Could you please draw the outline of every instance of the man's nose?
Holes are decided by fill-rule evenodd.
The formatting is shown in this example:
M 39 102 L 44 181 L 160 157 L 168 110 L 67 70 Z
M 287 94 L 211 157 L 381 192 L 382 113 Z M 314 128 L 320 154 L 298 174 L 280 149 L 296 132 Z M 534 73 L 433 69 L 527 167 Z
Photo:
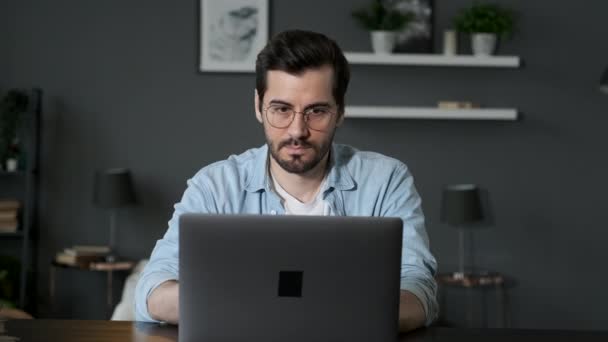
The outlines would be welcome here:
M 309 130 L 305 119 L 305 115 L 301 113 L 295 113 L 294 119 L 288 128 L 288 132 L 291 137 L 295 139 L 309 136 Z

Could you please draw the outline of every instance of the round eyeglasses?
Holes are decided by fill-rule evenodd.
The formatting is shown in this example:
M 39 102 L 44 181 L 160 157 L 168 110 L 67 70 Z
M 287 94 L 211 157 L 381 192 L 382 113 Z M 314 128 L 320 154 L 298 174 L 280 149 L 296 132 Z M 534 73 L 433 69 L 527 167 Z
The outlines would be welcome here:
M 282 104 L 272 104 L 264 109 L 268 123 L 273 127 L 281 129 L 289 127 L 295 118 L 296 113 L 302 114 L 306 123 L 308 128 L 319 131 L 323 131 L 327 129 L 331 123 L 331 119 L 334 113 L 331 109 L 331 107 L 326 105 L 313 106 L 301 112 L 297 112 L 290 106 Z

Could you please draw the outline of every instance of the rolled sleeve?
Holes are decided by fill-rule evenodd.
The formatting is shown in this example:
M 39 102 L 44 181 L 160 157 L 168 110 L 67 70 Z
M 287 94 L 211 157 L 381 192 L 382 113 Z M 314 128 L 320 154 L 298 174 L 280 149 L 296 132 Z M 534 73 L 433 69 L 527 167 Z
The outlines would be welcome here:
M 401 165 L 394 173 L 385 199 L 387 204 L 382 216 L 400 217 L 403 221 L 403 242 L 401 274 L 401 289 L 411 292 L 418 298 L 424 309 L 426 317 L 426 326 L 430 325 L 438 316 L 437 289 L 435 278 L 437 263 L 429 248 L 429 241 L 425 226 L 420 197 L 414 185 L 412 176 L 405 165 Z
M 144 269 L 136 287 L 135 300 L 135 317 L 137 321 L 158 322 L 149 315 L 147 302 L 150 295 L 158 286 L 167 281 L 172 280 L 179 280 L 179 217 L 184 213 L 190 212 L 209 213 L 208 204 L 205 200 L 207 197 L 203 192 L 200 182 L 193 179 L 188 180 L 188 186 L 180 202 L 175 205 L 175 209 L 167 230 L 163 238 L 157 241 L 156 245 L 151 255 L 150 260 Z
M 437 318 L 439 310 L 437 300 L 437 286 L 435 278 L 437 266 L 436 260 L 429 250 L 428 240 L 424 226 L 424 219 L 421 213 L 404 222 L 403 246 L 402 255 L 401 278 L 401 289 L 410 291 L 419 299 L 424 309 L 426 316 L 426 325 L 429 325 Z
M 177 226 L 172 226 L 173 220 L 171 220 L 169 228 L 164 238 L 158 241 L 153 251 L 149 262 L 144 269 L 136 287 L 135 302 L 135 317 L 137 321 L 156 322 L 150 315 L 148 311 L 147 304 L 148 299 L 153 290 L 163 283 L 169 280 L 179 280 L 178 259 L 178 253 L 177 238 L 175 230 L 177 230 Z
M 429 281 L 429 277 L 425 276 L 416 275 L 415 272 L 406 272 L 406 276 L 402 276 L 400 289 L 409 291 L 417 297 L 422 305 L 426 316 L 426 325 L 429 326 L 438 317 L 438 305 L 436 297 L 436 292 L 437 290 L 435 281 Z
M 147 301 L 149 296 L 152 292 L 154 290 L 163 283 L 170 280 L 177 280 L 176 276 L 170 273 L 152 272 L 141 278 L 137 285 L 135 305 L 135 311 L 136 315 L 135 318 L 137 321 L 152 322 L 157 322 L 150 315 L 147 308 Z

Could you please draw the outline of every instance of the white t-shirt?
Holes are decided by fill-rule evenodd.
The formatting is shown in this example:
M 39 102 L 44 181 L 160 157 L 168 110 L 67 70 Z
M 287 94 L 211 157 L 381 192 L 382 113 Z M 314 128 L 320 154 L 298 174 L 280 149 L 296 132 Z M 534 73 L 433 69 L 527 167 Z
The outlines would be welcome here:
M 303 215 L 326 216 L 330 215 L 330 208 L 328 203 L 323 200 L 323 192 L 320 190 L 324 188 L 327 177 L 324 178 L 314 199 L 306 203 L 300 201 L 285 191 L 271 174 L 274 189 L 283 200 L 283 205 L 285 209 L 285 214 L 290 215 Z

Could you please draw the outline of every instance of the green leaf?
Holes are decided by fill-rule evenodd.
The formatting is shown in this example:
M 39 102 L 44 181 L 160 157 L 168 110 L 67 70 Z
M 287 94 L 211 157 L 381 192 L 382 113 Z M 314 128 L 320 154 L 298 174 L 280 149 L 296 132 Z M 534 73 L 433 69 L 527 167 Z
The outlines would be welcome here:
M 510 36 L 514 29 L 514 14 L 511 10 L 505 9 L 497 5 L 479 2 L 475 2 L 472 6 L 464 9 L 454 18 L 454 25 L 459 32 L 468 33 L 494 33 L 503 36 Z
M 386 7 L 381 0 L 375 0 L 370 6 L 354 10 L 352 13 L 353 18 L 365 29 L 371 31 L 375 31 L 379 30 L 386 31 L 396 31 L 405 28 L 414 18 L 413 13 L 403 13 L 395 9 Z
M 27 93 L 20 90 L 13 89 L 8 92 L 0 102 L 0 161 L 4 161 L 8 152 L 9 146 L 13 143 L 13 139 L 15 139 L 24 113 L 26 112 L 29 100 Z

